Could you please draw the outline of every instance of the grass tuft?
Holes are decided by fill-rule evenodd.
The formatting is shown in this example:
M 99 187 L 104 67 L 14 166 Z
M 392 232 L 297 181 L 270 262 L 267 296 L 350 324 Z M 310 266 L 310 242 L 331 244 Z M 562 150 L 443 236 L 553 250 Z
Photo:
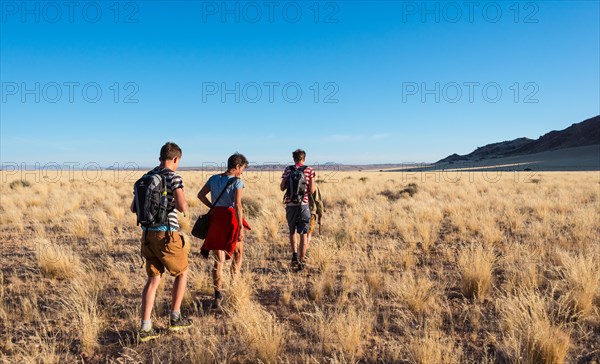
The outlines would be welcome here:
M 467 247 L 460 252 L 458 262 L 461 275 L 461 289 L 464 296 L 468 298 L 477 298 L 480 302 L 484 300 L 490 291 L 492 284 L 494 266 L 496 258 L 492 249 L 483 245 L 480 244 Z

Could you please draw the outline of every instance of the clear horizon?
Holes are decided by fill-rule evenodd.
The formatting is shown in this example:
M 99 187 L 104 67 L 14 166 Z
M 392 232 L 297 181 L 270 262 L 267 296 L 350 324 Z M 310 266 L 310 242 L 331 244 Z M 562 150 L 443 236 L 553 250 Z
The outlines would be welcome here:
M 285 162 L 291 159 L 291 151 L 299 147 L 307 151 L 307 163 L 386 164 L 434 162 L 454 153 L 466 154 L 483 145 L 523 137 L 534 139 L 552 130 L 559 130 L 600 114 L 600 8 L 599 2 L 477 2 L 435 2 L 363 1 L 282 2 L 140 1 L 109 3 L 88 1 L 78 5 L 58 3 L 5 1 L 0 4 L 0 75 L 1 83 L 0 134 L 2 164 L 97 163 L 102 167 L 133 162 L 141 166 L 155 165 L 161 144 L 169 140 L 180 144 L 184 154 L 181 167 L 193 167 L 212 162 L 222 163 L 232 152 L 243 152 L 252 163 Z

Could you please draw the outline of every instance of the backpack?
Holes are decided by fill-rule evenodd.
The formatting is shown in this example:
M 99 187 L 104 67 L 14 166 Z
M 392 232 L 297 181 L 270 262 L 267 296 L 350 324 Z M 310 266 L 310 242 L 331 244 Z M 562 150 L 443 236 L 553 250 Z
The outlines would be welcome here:
M 168 204 L 167 185 L 165 173 L 171 171 L 167 169 L 163 169 L 157 172 L 153 170 L 145 174 L 134 183 L 134 206 L 137 217 L 137 224 L 146 227 L 153 227 L 168 224 Z
M 302 166 L 298 168 L 293 165 L 287 168 L 290 168 L 290 172 L 288 176 L 288 186 L 286 192 L 286 196 L 290 198 L 291 203 L 301 204 L 302 202 L 308 186 L 305 174 L 304 172 L 307 166 Z

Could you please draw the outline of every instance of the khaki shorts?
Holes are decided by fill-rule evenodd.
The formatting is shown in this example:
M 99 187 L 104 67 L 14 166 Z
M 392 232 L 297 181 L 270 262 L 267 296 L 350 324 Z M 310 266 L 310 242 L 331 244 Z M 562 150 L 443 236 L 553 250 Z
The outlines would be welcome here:
M 146 260 L 146 271 L 149 277 L 162 275 L 165 269 L 173 276 L 179 276 L 188 266 L 188 255 L 190 251 L 190 246 L 189 242 L 185 242 L 184 238 L 176 231 L 171 231 L 168 236 L 166 231 L 153 231 L 149 230 L 142 233 L 141 244 L 141 254 Z

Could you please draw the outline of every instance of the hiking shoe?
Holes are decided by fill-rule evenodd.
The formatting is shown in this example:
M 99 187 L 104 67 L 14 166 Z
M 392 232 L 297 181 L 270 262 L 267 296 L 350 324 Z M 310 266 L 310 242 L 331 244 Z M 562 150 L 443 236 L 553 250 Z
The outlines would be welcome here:
M 151 330 L 143 330 L 139 329 L 137 333 L 137 341 L 140 342 L 144 342 L 159 338 L 160 334 L 153 328 L 149 329 Z
M 211 309 L 216 309 L 220 308 L 222 300 L 222 295 L 220 291 L 216 290 L 215 291 L 215 297 L 212 303 L 211 304 Z
M 193 322 L 189 319 L 183 316 L 179 316 L 181 317 L 178 320 L 174 320 L 170 319 L 169 330 L 170 331 L 176 331 L 189 328 L 193 326 Z
M 297 268 L 297 272 L 303 271 L 305 268 L 305 263 L 303 262 L 298 262 Z
M 222 299 L 220 296 L 219 298 L 215 298 L 211 304 L 211 309 L 219 309 L 221 306 Z
M 291 260 L 291 267 L 293 268 L 297 268 L 299 263 L 298 258 L 299 257 L 295 254 L 293 254 Z

